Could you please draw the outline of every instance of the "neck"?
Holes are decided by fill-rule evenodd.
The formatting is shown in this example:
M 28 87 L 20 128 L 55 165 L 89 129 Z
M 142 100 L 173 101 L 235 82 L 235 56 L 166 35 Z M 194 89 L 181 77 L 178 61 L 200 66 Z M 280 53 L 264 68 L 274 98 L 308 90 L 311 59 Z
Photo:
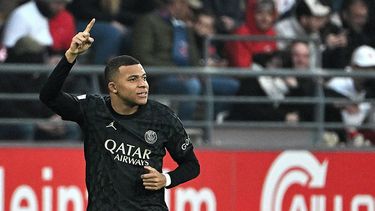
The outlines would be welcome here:
M 119 114 L 122 115 L 129 115 L 133 114 L 138 110 L 139 106 L 134 104 L 135 105 L 126 104 L 128 103 L 121 100 L 122 99 L 115 98 L 111 98 L 111 105 L 114 111 Z

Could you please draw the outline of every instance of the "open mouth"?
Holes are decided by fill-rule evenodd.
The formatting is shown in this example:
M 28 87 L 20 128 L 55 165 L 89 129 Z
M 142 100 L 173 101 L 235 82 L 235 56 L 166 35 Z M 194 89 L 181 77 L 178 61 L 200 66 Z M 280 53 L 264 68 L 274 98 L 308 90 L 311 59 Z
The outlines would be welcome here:
M 136 94 L 138 95 L 136 96 L 143 97 L 147 97 L 148 93 L 149 92 L 140 92 Z

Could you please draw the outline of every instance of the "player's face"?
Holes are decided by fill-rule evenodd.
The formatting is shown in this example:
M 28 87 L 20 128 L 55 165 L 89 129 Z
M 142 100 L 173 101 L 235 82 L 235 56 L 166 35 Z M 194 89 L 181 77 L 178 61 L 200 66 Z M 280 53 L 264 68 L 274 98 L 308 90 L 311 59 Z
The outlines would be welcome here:
M 147 103 L 149 86 L 146 79 L 146 74 L 141 64 L 137 64 L 135 65 L 125 66 L 121 66 L 118 71 L 117 75 L 113 82 L 115 83 L 116 88 L 117 92 L 117 96 L 125 103 L 129 105 L 143 105 Z

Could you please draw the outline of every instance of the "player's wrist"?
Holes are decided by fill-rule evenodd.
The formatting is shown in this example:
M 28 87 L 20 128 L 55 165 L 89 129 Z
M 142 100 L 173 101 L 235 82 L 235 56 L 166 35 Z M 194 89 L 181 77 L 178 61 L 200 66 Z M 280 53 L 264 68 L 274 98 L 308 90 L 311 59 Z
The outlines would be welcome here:
M 74 53 L 70 48 L 65 52 L 65 56 L 69 63 L 73 63 L 76 58 L 77 58 L 78 54 Z
M 168 187 L 171 183 L 171 178 L 169 174 L 167 173 L 162 173 L 164 176 L 166 181 L 165 182 L 165 187 Z

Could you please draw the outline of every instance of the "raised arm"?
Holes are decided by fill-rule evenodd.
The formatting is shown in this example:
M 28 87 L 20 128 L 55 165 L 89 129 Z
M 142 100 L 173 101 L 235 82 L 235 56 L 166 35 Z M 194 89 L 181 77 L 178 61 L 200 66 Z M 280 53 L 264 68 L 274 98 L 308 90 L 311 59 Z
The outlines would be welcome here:
M 81 123 L 82 119 L 82 114 L 80 110 L 78 98 L 70 94 L 61 91 L 64 82 L 72 68 L 78 55 L 82 54 L 89 49 L 92 44 L 94 40 L 89 33 L 95 22 L 94 18 L 87 26 L 83 32 L 80 32 L 73 37 L 70 47 L 66 52 L 64 57 L 62 58 L 49 77 L 47 81 L 41 89 L 39 99 L 45 104 L 52 110 L 66 120 L 69 120 Z
M 95 19 L 92 19 L 83 32 L 80 32 L 73 37 L 72 40 L 70 47 L 66 52 L 65 55 L 66 58 L 69 63 L 73 63 L 77 57 L 79 55 L 87 51 L 91 46 L 94 41 L 94 39 L 90 36 L 90 32 L 95 22 Z

